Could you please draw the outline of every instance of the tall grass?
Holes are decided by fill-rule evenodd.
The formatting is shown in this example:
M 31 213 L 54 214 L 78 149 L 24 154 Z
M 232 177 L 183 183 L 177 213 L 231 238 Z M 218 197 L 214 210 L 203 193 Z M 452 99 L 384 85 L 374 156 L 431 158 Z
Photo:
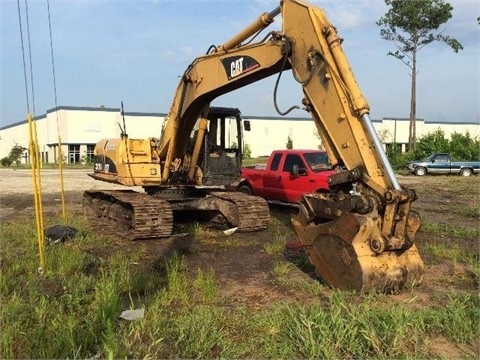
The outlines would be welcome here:
M 80 228 L 85 234 L 61 244 L 46 247 L 47 266 L 43 276 L 36 272 L 38 262 L 34 222 L 30 217 L 1 225 L 1 354 L 2 358 L 209 358 L 381 358 L 429 357 L 429 340 L 441 335 L 455 344 L 470 344 L 480 336 L 478 298 L 466 292 L 453 293 L 442 303 L 428 307 L 416 306 L 414 296 L 401 303 L 384 294 L 361 295 L 353 293 L 327 290 L 314 280 L 303 282 L 312 287 L 307 302 L 272 301 L 260 308 L 253 308 L 246 304 L 233 306 L 232 299 L 220 291 L 213 268 L 189 268 L 188 259 L 176 254 L 166 259 L 165 272 L 139 266 L 146 250 L 129 251 L 121 249 L 101 259 L 87 251 L 94 243 L 97 248 L 111 245 L 111 239 L 91 236 L 88 227 Z M 272 263 L 272 273 L 287 292 L 304 291 L 300 282 L 287 282 L 295 268 L 279 260 Z M 145 317 L 131 322 L 118 319 L 121 311 L 130 308 L 145 308 Z M 76 226 L 87 226 L 77 220 Z
M 475 299 L 468 295 L 450 299 L 446 307 L 414 311 L 406 306 L 392 306 L 385 295 L 364 296 L 360 302 L 353 300 L 351 294 L 335 292 L 329 297 L 327 306 L 318 304 L 312 305 L 281 305 L 272 312 L 267 325 L 270 335 L 264 338 L 266 348 L 270 349 L 269 357 L 308 358 L 355 358 L 378 357 L 382 358 L 423 357 L 427 354 L 429 337 L 440 334 L 455 342 L 464 343 L 474 340 L 479 334 L 477 323 L 480 315 Z M 281 348 L 274 344 L 282 344 Z

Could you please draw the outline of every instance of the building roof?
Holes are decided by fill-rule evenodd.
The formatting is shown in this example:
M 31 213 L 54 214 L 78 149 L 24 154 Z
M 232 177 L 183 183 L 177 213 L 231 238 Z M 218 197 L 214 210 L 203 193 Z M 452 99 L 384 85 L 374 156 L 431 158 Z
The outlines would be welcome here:
M 50 113 L 62 110 L 79 111 L 91 111 L 114 112 L 120 112 L 121 108 L 101 107 L 65 106 L 60 106 L 47 110 L 46 114 L 37 116 L 32 119 L 35 121 L 45 118 Z M 274 120 L 297 121 L 311 121 L 311 118 L 307 117 L 292 117 L 270 116 L 243 115 L 242 118 L 246 120 Z M 421 117 L 416 120 L 424 121 L 426 123 L 443 125 L 441 124 L 450 125 L 480 125 L 479 121 L 463 121 L 459 122 L 455 121 L 441 121 L 443 122 L 422 119 Z M 143 112 L 123 112 L 127 116 L 150 116 L 165 117 L 167 113 Z M 385 120 L 405 121 L 409 121 L 409 118 L 397 117 L 384 117 L 381 119 L 372 119 L 372 122 L 379 123 Z M 0 130 L 4 130 L 10 128 L 24 124 L 25 124 L 29 121 L 23 120 L 1 127 Z

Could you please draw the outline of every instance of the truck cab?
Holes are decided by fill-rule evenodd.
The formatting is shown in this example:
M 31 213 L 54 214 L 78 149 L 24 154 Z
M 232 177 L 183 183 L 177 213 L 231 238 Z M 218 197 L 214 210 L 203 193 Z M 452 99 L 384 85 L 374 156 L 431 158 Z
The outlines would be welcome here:
M 287 149 L 273 151 L 269 157 L 266 165 L 246 166 L 242 168 L 242 180 L 237 189 L 242 192 L 262 197 L 271 202 L 298 203 L 304 193 L 323 192 L 329 192 L 328 177 L 335 173 L 330 166 L 326 152 L 321 150 L 307 150 Z

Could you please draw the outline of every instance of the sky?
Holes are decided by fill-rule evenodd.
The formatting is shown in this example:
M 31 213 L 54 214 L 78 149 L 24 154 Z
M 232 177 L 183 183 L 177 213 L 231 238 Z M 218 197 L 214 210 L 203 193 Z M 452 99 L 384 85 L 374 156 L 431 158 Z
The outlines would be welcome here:
M 240 31 L 264 12 L 269 12 L 279 5 L 279 1 L 266 0 L 82 0 L 49 0 L 50 7 L 57 99 L 57 106 L 108 107 L 118 108 L 123 100 L 125 111 L 167 113 L 180 77 L 193 59 L 206 53 L 209 46 L 221 44 Z M 418 62 L 417 91 L 417 118 L 441 122 L 480 122 L 480 26 L 476 18 L 480 16 L 480 0 L 449 0 L 453 7 L 452 18 L 442 26 L 443 34 L 457 39 L 465 49 L 456 54 L 449 46 L 439 42 L 432 43 L 420 51 Z M 36 117 L 55 107 L 55 99 L 47 5 L 47 0 L 0 0 L 1 64 L 0 127 L 24 120 L 29 109 Z M 388 10 L 383 0 L 310 0 L 312 4 L 324 9 L 329 19 L 344 40 L 342 45 L 361 88 L 370 105 L 372 120 L 386 117 L 409 118 L 411 81 L 409 68 L 387 53 L 395 50 L 394 44 L 380 38 L 380 30 L 376 23 Z M 276 75 L 215 99 L 211 105 L 238 107 L 244 116 L 278 116 L 273 105 L 273 92 Z M 301 102 L 301 87 L 289 75 L 282 75 L 278 93 L 278 104 L 282 111 Z M 27 102 L 18 9 L 19 5 L 27 71 L 29 107 Z M 277 16 L 275 22 L 268 30 L 280 30 L 281 17 Z M 296 110 L 288 116 L 308 117 L 304 111 Z M 30 73 L 30 57 L 33 71 Z

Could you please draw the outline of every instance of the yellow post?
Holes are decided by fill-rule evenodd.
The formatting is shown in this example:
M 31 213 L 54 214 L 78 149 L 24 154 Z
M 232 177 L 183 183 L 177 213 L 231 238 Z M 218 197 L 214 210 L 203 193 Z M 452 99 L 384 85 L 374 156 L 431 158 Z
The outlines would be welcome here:
M 44 228 L 43 217 L 42 198 L 41 191 L 40 162 L 38 154 L 39 153 L 39 149 L 37 137 L 36 124 L 32 121 L 32 116 L 29 112 L 28 116 L 29 136 L 30 163 L 31 163 L 33 186 L 34 203 L 35 207 L 35 214 L 37 230 L 37 236 L 39 252 L 39 272 L 42 274 L 45 266 L 44 253 Z

